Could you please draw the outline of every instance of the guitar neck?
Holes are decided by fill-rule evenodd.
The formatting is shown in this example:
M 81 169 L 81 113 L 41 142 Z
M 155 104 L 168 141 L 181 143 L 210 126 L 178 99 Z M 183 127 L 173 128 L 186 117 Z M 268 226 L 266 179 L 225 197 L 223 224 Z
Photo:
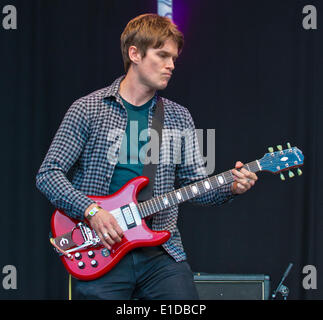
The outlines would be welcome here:
M 167 193 L 153 198 L 149 200 L 142 202 L 138 204 L 138 209 L 140 213 L 142 218 L 148 217 L 156 213 L 194 198 L 202 195 L 208 192 L 219 188 L 224 185 L 230 184 L 234 181 L 234 177 L 231 170 L 224 172 L 207 178 L 186 186 Z M 255 161 L 245 164 L 243 167 L 252 172 L 257 172 L 262 170 L 257 159 Z

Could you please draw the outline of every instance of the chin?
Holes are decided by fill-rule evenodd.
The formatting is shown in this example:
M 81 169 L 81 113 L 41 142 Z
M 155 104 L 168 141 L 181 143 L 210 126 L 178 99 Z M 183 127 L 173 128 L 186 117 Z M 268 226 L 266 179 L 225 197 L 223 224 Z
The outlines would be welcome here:
M 149 87 L 154 90 L 162 90 L 166 88 L 168 84 L 168 80 L 158 80 L 160 81 L 149 80 L 151 81 L 147 81 L 146 83 L 148 86 Z
M 166 88 L 168 84 L 168 81 L 164 81 L 160 83 L 158 84 L 160 85 L 156 86 L 157 91 L 158 90 L 162 90 Z

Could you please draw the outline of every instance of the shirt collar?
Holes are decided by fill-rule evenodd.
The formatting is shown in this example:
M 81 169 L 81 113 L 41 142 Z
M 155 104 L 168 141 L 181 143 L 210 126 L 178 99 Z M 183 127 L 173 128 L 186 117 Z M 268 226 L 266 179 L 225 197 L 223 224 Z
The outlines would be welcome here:
M 119 89 L 121 81 L 125 78 L 125 75 L 122 75 L 122 76 L 116 79 L 111 85 L 106 88 L 106 91 L 104 95 L 104 98 L 113 97 L 115 97 L 117 102 L 119 102 L 122 106 L 122 101 L 119 93 Z M 156 92 L 152 102 L 151 107 L 153 107 L 155 106 L 159 96 L 158 95 L 156 90 Z
M 121 82 L 125 77 L 125 75 L 122 75 L 122 76 L 116 79 L 111 85 L 106 88 L 106 91 L 104 95 L 104 98 L 110 97 L 112 96 L 116 98 L 120 98 L 119 91 L 120 84 Z

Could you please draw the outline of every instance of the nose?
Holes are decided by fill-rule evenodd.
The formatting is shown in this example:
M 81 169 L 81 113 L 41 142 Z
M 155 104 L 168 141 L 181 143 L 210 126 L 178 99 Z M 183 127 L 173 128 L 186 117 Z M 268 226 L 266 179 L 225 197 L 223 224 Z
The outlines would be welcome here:
M 168 60 L 167 69 L 172 70 L 170 71 L 174 70 L 175 66 L 174 62 L 172 58 L 171 58 L 169 59 Z

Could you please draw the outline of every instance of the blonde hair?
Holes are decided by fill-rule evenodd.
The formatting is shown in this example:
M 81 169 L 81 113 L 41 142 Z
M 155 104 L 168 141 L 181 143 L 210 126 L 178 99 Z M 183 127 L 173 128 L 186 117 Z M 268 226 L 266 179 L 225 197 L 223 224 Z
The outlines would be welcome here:
M 177 27 L 169 18 L 157 15 L 158 14 L 142 14 L 129 21 L 122 34 L 121 35 L 121 49 L 124 65 L 125 72 L 127 73 L 131 64 L 128 52 L 130 46 L 136 46 L 143 57 L 145 57 L 147 49 L 151 47 L 156 49 L 162 47 L 167 39 L 172 39 L 177 44 L 179 54 L 184 46 L 184 37 L 181 31 L 179 31 Z

